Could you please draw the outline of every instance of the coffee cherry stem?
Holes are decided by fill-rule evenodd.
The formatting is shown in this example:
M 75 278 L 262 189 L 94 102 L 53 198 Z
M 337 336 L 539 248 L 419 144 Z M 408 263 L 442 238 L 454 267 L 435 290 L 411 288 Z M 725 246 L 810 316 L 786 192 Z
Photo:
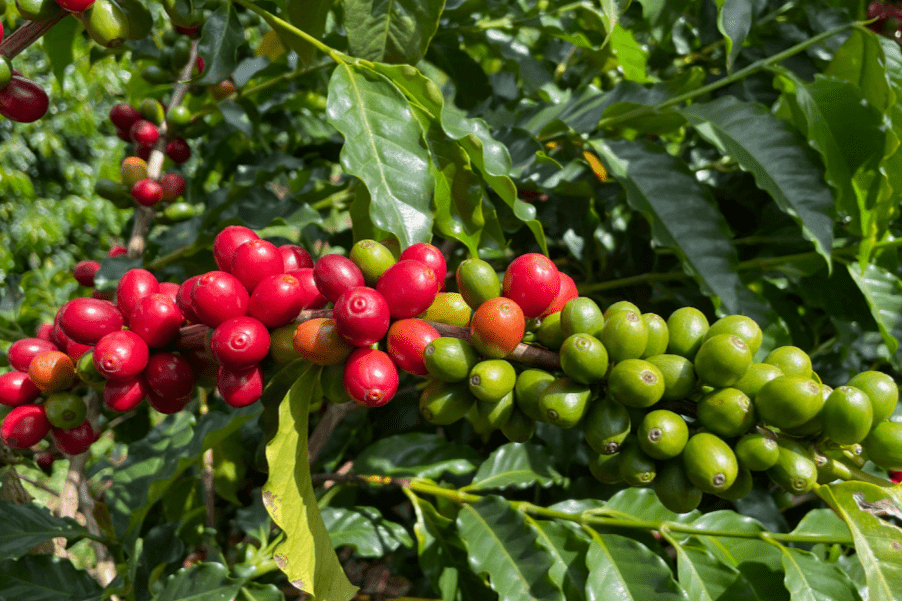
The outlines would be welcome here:
M 0 45 L 0 54 L 10 59 L 15 57 L 32 44 L 44 35 L 61 20 L 71 13 L 64 11 L 60 11 L 58 15 L 46 21 L 26 21 L 14 31 L 6 37 Z

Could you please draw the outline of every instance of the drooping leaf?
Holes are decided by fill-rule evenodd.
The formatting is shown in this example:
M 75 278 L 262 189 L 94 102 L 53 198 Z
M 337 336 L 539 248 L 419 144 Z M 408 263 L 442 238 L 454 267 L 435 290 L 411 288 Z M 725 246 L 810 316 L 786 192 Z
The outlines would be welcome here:
M 785 583 L 792 596 L 793 601 L 860 601 L 860 597 L 853 583 L 836 564 L 822 561 L 811 553 L 801 549 L 783 547 L 783 563 L 786 574 Z
M 76 19 L 64 19 L 54 26 L 52 35 L 46 35 L 41 38 L 44 50 L 50 63 L 54 76 L 61 86 L 63 86 L 65 70 L 74 61 L 73 46 L 77 32 L 82 28 L 81 23 Z
M 750 293 L 739 277 L 737 254 L 731 243 L 725 220 L 715 206 L 708 190 L 694 178 L 684 163 L 649 142 L 598 139 L 589 141 L 610 173 L 624 186 L 630 206 L 644 215 L 651 223 L 655 237 L 659 243 L 671 248 L 679 254 L 687 271 L 700 283 L 707 292 L 719 298 L 728 312 L 749 314 L 761 321 L 769 314 L 763 303 Z
M 888 82 L 882 47 L 875 33 L 863 28 L 854 28 L 849 31 L 849 36 L 835 53 L 824 74 L 850 82 L 860 89 L 869 103 L 883 113 L 895 100 L 895 95 Z
M 77 569 L 69 560 L 45 555 L 24 556 L 18 561 L 9 560 L 0 562 L 0 599 L 38 601 L 95 601 L 101 599 L 103 591 L 96 581 L 84 570 Z
M 578 535 L 575 530 L 553 521 L 536 520 L 527 515 L 526 524 L 537 532 L 539 544 L 551 554 L 553 563 L 549 573 L 552 580 L 562 591 L 567 601 L 579 601 L 585 598 L 585 587 L 588 576 L 588 569 L 586 565 L 586 556 L 589 546 L 589 540 Z
M 514 509 L 501 497 L 488 496 L 475 503 L 463 506 L 458 516 L 458 529 L 468 551 L 471 569 L 478 574 L 485 574 L 489 576 L 491 586 L 499 596 L 499 601 L 550 600 L 563 600 L 562 592 L 555 586 L 549 575 L 553 562 L 549 553 L 539 545 L 537 534 L 526 526 L 524 515 Z
M 416 64 L 423 57 L 438 26 L 438 21 L 444 7 L 444 0 L 347 0 L 344 4 L 344 25 L 347 32 L 349 49 L 352 55 L 376 62 Z
M 402 525 L 385 519 L 377 508 L 361 506 L 346 508 L 328 506 L 321 509 L 321 515 L 334 547 L 351 546 L 360 557 L 382 557 L 402 546 L 409 547 L 413 544 L 409 535 Z
M 26 554 L 33 547 L 43 542 L 59 537 L 70 539 L 75 539 L 89 534 L 87 530 L 72 519 L 55 517 L 45 507 L 35 504 L 16 505 L 6 501 L 0 501 L 0 559 L 16 559 Z
M 898 366 L 900 359 L 896 356 L 899 346 L 899 339 L 902 335 L 902 279 L 885 269 L 870 263 L 863 271 L 858 263 L 847 267 L 849 273 L 863 294 L 891 356 Z
M 886 490 L 872 484 L 860 482 L 844 482 L 818 487 L 817 494 L 839 514 L 849 527 L 855 542 L 856 553 L 862 564 L 866 577 L 870 601 L 898 601 L 902 596 L 902 529 L 885 519 L 877 517 L 888 509 L 900 512 L 900 502 Z
M 716 0 L 718 11 L 717 24 L 718 28 L 725 38 L 727 50 L 727 66 L 732 67 L 744 41 L 750 30 L 753 17 L 754 3 L 743 0 Z
M 679 582 L 693 601 L 766 601 L 757 596 L 749 581 L 733 566 L 721 561 L 708 551 L 701 547 L 677 543 L 673 546 L 677 554 L 677 570 Z
M 289 22 L 315 38 L 321 38 L 325 30 L 327 18 L 331 8 L 333 0 L 288 0 L 286 11 Z M 311 44 L 294 36 L 284 36 L 284 40 L 298 55 L 299 61 L 304 65 L 310 66 L 315 53 L 315 47 Z
M 414 477 L 438 479 L 445 471 L 459 475 L 474 471 L 480 460 L 478 453 L 469 446 L 449 442 L 442 436 L 435 434 L 413 432 L 387 437 L 377 441 L 360 452 L 354 462 L 354 471 L 360 474 L 375 474 L 396 477 Z
M 205 20 L 202 29 L 201 38 L 198 48 L 198 55 L 204 59 L 204 72 L 196 83 L 201 84 L 214 84 L 229 78 L 237 65 L 237 51 L 239 46 L 245 42 L 244 28 L 239 21 L 234 7 L 230 2 L 219 7 Z
M 821 167 L 811 159 L 803 141 L 794 135 L 786 123 L 774 117 L 762 106 L 741 101 L 730 95 L 710 102 L 691 105 L 680 110 L 700 134 L 723 153 L 735 159 L 742 169 L 751 173 L 759 187 L 769 193 L 781 209 L 796 220 L 806 237 L 812 240 L 818 253 L 830 264 L 833 238 L 832 197 L 824 181 Z
M 811 509 L 799 522 L 796 527 L 792 530 L 792 534 L 814 534 L 824 536 L 852 537 L 848 526 L 833 510 L 824 508 L 825 509 Z
M 422 141 L 423 131 L 411 114 L 407 99 L 390 81 L 367 69 L 343 63 L 336 68 L 330 81 L 326 112 L 329 122 L 346 138 L 341 153 L 341 162 L 345 171 L 360 178 L 368 188 L 371 196 L 370 216 L 377 227 L 397 235 L 403 249 L 413 243 L 430 241 L 433 218 L 430 203 L 435 183 L 429 168 L 429 157 Z
M 509 487 L 523 488 L 536 484 L 546 487 L 556 484 L 560 485 L 565 481 L 564 477 L 556 470 L 546 450 L 538 445 L 526 443 L 508 443 L 495 450 L 480 466 L 471 484 L 462 490 L 478 490 L 501 489 Z
M 311 479 L 307 448 L 309 409 L 321 369 L 311 365 L 300 376 L 283 400 L 280 407 L 278 432 L 266 447 L 267 460 L 270 467 L 269 478 L 262 491 L 265 506 L 275 522 L 285 532 L 286 540 L 275 549 L 274 558 L 293 586 L 308 593 L 313 599 L 347 601 L 353 597 L 357 588 L 350 584 L 335 553 L 319 510 Z
M 153 601 L 228 601 L 235 599 L 242 583 L 229 577 L 229 570 L 227 566 L 217 563 L 199 563 L 187 568 L 183 568 L 179 570 L 165 581 L 161 590 L 153 597 Z

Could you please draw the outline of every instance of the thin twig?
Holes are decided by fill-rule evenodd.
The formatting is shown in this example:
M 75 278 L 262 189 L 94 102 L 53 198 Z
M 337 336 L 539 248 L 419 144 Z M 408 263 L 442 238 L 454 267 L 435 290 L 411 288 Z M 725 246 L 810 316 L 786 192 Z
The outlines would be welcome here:
M 54 26 L 64 18 L 69 15 L 69 11 L 61 10 L 57 16 L 45 21 L 26 21 L 4 39 L 0 46 L 0 54 L 10 59 L 14 58 L 38 39 L 44 35 Z
M 311 435 L 309 439 L 308 448 L 308 460 L 310 464 L 314 463 L 325 446 L 332 433 L 346 415 L 360 406 L 352 402 L 338 404 L 329 403 L 323 416 Z

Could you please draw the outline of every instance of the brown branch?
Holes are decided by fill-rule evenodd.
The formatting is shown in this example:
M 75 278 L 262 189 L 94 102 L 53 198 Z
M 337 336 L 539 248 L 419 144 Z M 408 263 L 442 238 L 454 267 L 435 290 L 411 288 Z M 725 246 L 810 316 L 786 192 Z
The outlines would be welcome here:
M 45 21 L 26 21 L 14 31 L 7 36 L 0 45 L 0 54 L 11 59 L 15 57 L 37 40 L 39 39 L 61 20 L 70 14 L 66 10 L 61 10 L 57 16 Z

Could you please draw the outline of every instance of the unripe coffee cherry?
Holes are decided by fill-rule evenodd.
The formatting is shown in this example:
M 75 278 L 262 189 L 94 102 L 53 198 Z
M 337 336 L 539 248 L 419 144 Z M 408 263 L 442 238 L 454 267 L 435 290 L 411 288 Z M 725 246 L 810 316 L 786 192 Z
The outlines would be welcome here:
M 200 322 L 210 327 L 214 328 L 228 319 L 246 315 L 249 301 L 249 294 L 239 280 L 230 274 L 220 271 L 213 271 L 202 275 L 195 283 L 191 290 L 192 307 Z
M 154 206 L 163 200 L 163 188 L 160 183 L 151 179 L 143 179 L 134 184 L 131 190 L 131 194 L 137 203 L 143 206 Z
M 189 360 L 175 353 L 161 352 L 151 356 L 143 373 L 145 379 L 151 391 L 160 396 L 167 397 L 182 397 L 192 395 L 197 381 L 197 375 Z
M 7 359 L 14 370 L 21 372 L 27 372 L 30 364 L 33 358 L 42 352 L 50 350 L 59 350 L 57 346 L 49 341 L 36 338 L 25 338 L 17 341 L 12 344 L 7 352 Z
M 131 330 L 143 338 L 150 348 L 163 348 L 175 340 L 184 321 L 184 317 L 174 301 L 168 295 L 157 293 L 140 299 L 132 311 L 129 326 Z
M 175 138 L 167 144 L 166 153 L 168 157 L 176 163 L 179 164 L 183 163 L 189 160 L 191 156 L 191 148 L 183 138 Z
M 149 350 L 146 342 L 136 333 L 126 330 L 108 333 L 96 343 L 93 353 L 93 360 L 96 370 L 110 380 L 127 380 L 141 373 L 146 366 L 149 358 Z
M 303 303 L 302 310 L 314 310 L 323 308 L 329 303 L 328 299 L 320 293 L 315 281 L 313 268 L 301 268 L 301 269 L 293 271 L 288 274 L 294 277 L 298 280 L 302 293 Z
M 308 251 L 300 246 L 292 244 L 285 244 L 277 248 L 283 259 L 283 273 L 289 273 L 296 270 L 306 268 L 314 268 L 314 262 Z
M 257 319 L 269 328 L 276 328 L 289 324 L 298 316 L 304 305 L 304 292 L 299 281 L 293 276 L 287 274 L 269 275 L 255 286 L 249 301 L 248 314 Z
M 213 249 L 214 258 L 220 270 L 228 272 L 230 268 L 234 254 L 238 247 L 249 241 L 259 239 L 258 235 L 248 228 L 243 226 L 232 225 L 226 227 L 214 238 Z
M 336 300 L 333 312 L 333 317 L 338 333 L 352 345 L 360 347 L 370 346 L 376 343 L 384 337 L 388 330 L 390 321 L 388 305 L 380 293 L 371 288 L 360 286 L 345 290 Z
M 298 325 L 293 338 L 293 346 L 296 353 L 306 360 L 317 365 L 333 365 L 343 363 L 355 348 L 342 338 L 338 333 L 333 319 L 325 318 L 315 318 L 303 322 Z
M 335 302 L 342 293 L 347 289 L 364 285 L 364 278 L 362 272 L 349 258 L 335 254 L 331 254 L 322 257 L 317 261 L 313 269 L 313 276 L 317 287 L 321 294 L 331 302 Z
M 93 288 L 95 275 L 101 266 L 97 261 L 89 260 L 78 262 L 73 270 L 73 276 L 79 284 L 86 287 Z
M 110 120 L 116 128 L 128 131 L 136 122 L 143 119 L 139 111 L 127 103 L 118 103 L 111 108 L 109 114 Z
M 438 292 L 439 283 L 433 270 L 424 263 L 412 260 L 401 260 L 386 271 L 378 280 L 376 288 L 385 298 L 388 304 L 392 319 L 412 318 L 426 310 L 433 302 Z
M 126 272 L 119 281 L 116 292 L 116 305 L 122 313 L 127 322 L 137 302 L 144 297 L 159 292 L 159 282 L 153 274 L 144 269 L 136 268 Z
M 110 380 L 104 385 L 103 394 L 104 403 L 110 408 L 119 412 L 127 412 L 136 408 L 147 396 L 150 390 L 145 378 L 141 373 L 129 379 L 123 380 Z
M 29 378 L 27 373 L 17 371 L 13 371 L 0 375 L 0 405 L 15 407 L 33 403 L 40 396 L 40 391 L 37 387 Z
M 550 306 L 557 296 L 560 289 L 560 278 L 558 270 L 552 261 L 542 254 L 530 253 L 518 257 L 512 261 L 505 273 L 502 283 L 502 295 L 515 301 L 522 309 L 525 317 L 530 318 L 538 317 Z
M 129 130 L 130 137 L 137 146 L 141 146 L 149 148 L 155 145 L 159 138 L 159 131 L 156 125 L 144 119 L 140 119 L 133 124 Z
M 239 408 L 249 405 L 256 401 L 261 397 L 263 389 L 263 380 L 262 369 L 258 364 L 247 368 L 236 370 L 229 369 L 224 366 L 220 367 L 217 377 L 217 387 L 225 402 L 232 407 Z
M 94 430 L 89 420 L 86 419 L 77 427 L 70 429 L 51 428 L 51 436 L 56 446 L 65 454 L 74 456 L 86 452 L 95 441 L 99 439 L 100 433 Z
M 350 355 L 345 365 L 344 376 L 345 389 L 351 399 L 363 406 L 370 407 L 376 407 L 386 404 L 397 392 L 399 381 L 397 370 L 389 355 L 381 351 L 368 348 L 359 348 Z
M 42 405 L 24 405 L 15 408 L 5 417 L 0 425 L 0 439 L 9 447 L 15 449 L 26 449 L 40 442 L 49 432 L 51 427 Z
M 259 282 L 268 276 L 282 274 L 284 269 L 283 259 L 277 248 L 271 243 L 264 240 L 259 239 L 248 241 L 237 248 L 234 254 L 228 271 L 241 282 L 250 294 Z
M 67 338 L 81 344 L 92 345 L 108 333 L 121 330 L 125 323 L 125 318 L 121 310 L 109 301 L 98 299 L 81 297 L 72 300 L 63 305 L 58 315 L 59 324 Z
M 427 243 L 417 243 L 405 249 L 400 256 L 400 260 L 416 260 L 425 264 L 434 271 L 440 289 L 443 285 L 447 274 L 447 265 L 444 256 L 438 248 L 431 244 Z
M 260 321 L 252 317 L 242 316 L 232 318 L 217 326 L 212 335 L 210 344 L 212 353 L 215 359 L 230 369 L 236 370 L 249 367 L 262 361 L 269 351 L 270 339 L 268 330 Z

